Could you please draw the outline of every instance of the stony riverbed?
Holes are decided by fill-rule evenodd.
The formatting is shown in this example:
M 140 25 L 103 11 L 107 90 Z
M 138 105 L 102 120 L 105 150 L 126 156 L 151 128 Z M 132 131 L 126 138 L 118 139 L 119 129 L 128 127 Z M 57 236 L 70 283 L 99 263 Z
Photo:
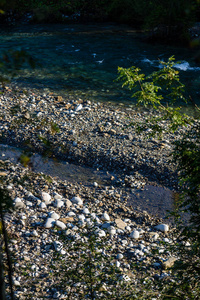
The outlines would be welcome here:
M 14 165 L 8 161 L 1 161 L 0 175 L 13 200 L 15 211 L 5 215 L 10 243 L 10 249 L 13 254 L 14 266 L 13 278 L 15 293 L 18 299 L 84 299 L 88 292 L 86 282 L 80 274 L 73 282 L 66 276 L 64 285 L 62 282 L 64 271 L 61 271 L 64 263 L 66 273 L 74 269 L 77 273 L 77 262 L 85 250 L 75 249 L 75 245 L 80 242 L 89 243 L 89 232 L 94 231 L 103 259 L 107 261 L 119 271 L 118 282 L 126 282 L 134 286 L 134 290 L 127 289 L 134 296 L 138 291 L 143 299 L 147 299 L 141 293 L 147 283 L 156 285 L 155 281 L 170 280 L 170 267 L 176 259 L 168 246 L 176 240 L 173 227 L 170 223 L 147 213 L 127 206 L 127 200 L 121 192 L 121 187 L 126 186 L 131 188 L 133 192 L 149 183 L 166 186 L 173 189 L 177 188 L 177 177 L 176 166 L 169 155 L 173 148 L 172 142 L 179 138 L 183 132 L 179 131 L 174 134 L 169 134 L 162 140 L 147 137 L 147 132 L 140 135 L 135 133 L 134 126 L 129 124 L 134 120 L 139 122 L 146 119 L 151 112 L 143 112 L 130 107 L 114 106 L 110 104 L 94 103 L 78 99 L 71 99 L 49 94 L 38 94 L 36 90 L 28 91 L 17 91 L 12 86 L 8 86 L 4 94 L 0 95 L 0 128 L 1 142 L 23 147 L 32 152 L 40 152 L 50 156 L 64 159 L 82 165 L 92 166 L 96 168 L 113 172 L 109 185 L 102 186 L 95 182 L 92 187 L 87 187 L 80 183 L 69 183 L 67 179 L 63 181 L 31 171 L 31 166 L 24 168 L 20 164 Z M 113 289 L 108 285 L 108 278 L 102 284 L 100 291 L 96 293 L 96 299 L 107 299 L 104 295 L 112 295 Z M 59 259 L 55 260 L 55 254 L 59 255 Z M 99 269 L 104 270 L 104 262 Z M 155 292 L 156 300 L 159 293 Z M 140 273 L 136 268 L 140 268 Z
M 39 152 L 52 157 L 58 157 L 77 164 L 91 166 L 99 169 L 112 171 L 115 174 L 112 179 L 113 183 L 129 186 L 133 188 L 140 187 L 148 182 L 165 185 L 172 188 L 177 186 L 176 166 L 169 155 L 173 148 L 172 143 L 182 135 L 181 129 L 174 134 L 168 134 L 162 139 L 148 138 L 149 131 L 139 134 L 135 132 L 135 126 L 130 124 L 134 122 L 144 122 L 152 112 L 143 112 L 138 109 L 130 107 L 118 106 L 75 99 L 64 98 L 60 96 L 56 96 L 49 94 L 38 95 L 36 91 L 17 91 L 15 94 L 12 88 L 7 87 L 6 93 L 0 96 L 0 142 L 21 147 L 33 152 Z M 168 125 L 163 121 L 163 127 Z
M 88 246 L 88 238 L 91 231 L 95 232 L 97 246 L 94 248 L 102 254 L 104 264 L 106 260 L 118 272 L 117 281 L 131 284 L 132 288 L 124 288 L 124 292 L 134 296 L 139 290 L 141 295 L 146 283 L 152 283 L 156 280 L 169 280 L 171 272 L 167 269 L 176 261 L 172 251 L 167 247 L 175 241 L 174 230 L 169 223 L 158 218 L 150 216 L 148 213 L 131 209 L 126 206 L 126 201 L 121 199 L 120 189 L 110 187 L 104 188 L 95 183 L 92 189 L 79 184 L 70 184 L 66 181 L 60 181 L 53 178 L 30 172 L 27 168 L 1 161 L 1 177 L 13 200 L 15 211 L 5 215 L 9 240 L 9 247 L 13 257 L 13 280 L 16 299 L 85 299 L 83 295 L 88 294 L 88 287 L 81 275 L 72 281 L 64 275 L 72 269 L 76 272 L 81 272 L 76 265 L 80 254 L 76 257 L 77 253 L 83 253 L 83 245 L 78 250 L 75 246 L 81 242 Z M 106 293 L 112 293 L 114 299 L 115 292 L 112 287 L 107 284 L 108 279 L 102 282 L 102 291 L 96 294 L 97 299 L 106 299 Z M 102 273 L 105 271 L 101 261 Z M 141 279 L 145 282 L 141 286 Z M 61 282 L 65 277 L 65 283 Z M 54 258 L 57 253 L 58 259 Z M 62 270 L 65 265 L 65 271 Z

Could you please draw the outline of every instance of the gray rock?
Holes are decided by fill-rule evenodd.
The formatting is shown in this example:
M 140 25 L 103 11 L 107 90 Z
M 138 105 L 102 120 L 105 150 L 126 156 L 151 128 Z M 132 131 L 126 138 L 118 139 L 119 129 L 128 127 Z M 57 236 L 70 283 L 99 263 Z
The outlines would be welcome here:
M 58 241 L 54 241 L 53 244 L 54 247 L 57 252 L 58 250 L 58 252 L 62 250 L 63 246 L 63 244 L 62 243 Z
M 123 254 L 119 253 L 118 253 L 116 257 L 116 259 L 120 260 L 124 257 Z
M 21 200 L 20 202 L 16 202 L 14 207 L 16 210 L 25 209 L 26 207 L 26 206 Z

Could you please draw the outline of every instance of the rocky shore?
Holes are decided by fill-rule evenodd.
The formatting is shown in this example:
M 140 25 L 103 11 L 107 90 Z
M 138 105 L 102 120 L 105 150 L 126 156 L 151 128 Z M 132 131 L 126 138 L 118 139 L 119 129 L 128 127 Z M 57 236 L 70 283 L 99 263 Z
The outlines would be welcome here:
M 89 246 L 89 232 L 94 232 L 97 240 L 97 244 L 101 245 L 97 252 L 102 254 L 103 260 L 106 260 L 120 272 L 116 282 L 125 282 L 132 287 L 127 291 L 134 297 L 139 293 L 142 299 L 146 299 L 145 285 L 149 284 L 156 287 L 158 282 L 172 281 L 170 268 L 176 259 L 170 247 L 176 240 L 173 227 L 167 222 L 141 211 L 128 207 L 120 191 L 122 186 L 127 186 L 133 189 L 141 188 L 148 183 L 167 186 L 173 189 L 177 188 L 177 177 L 176 166 L 169 155 L 173 147 L 172 142 L 179 138 L 183 131 L 167 135 L 161 140 L 146 137 L 148 132 L 138 135 L 135 131 L 131 122 L 144 120 L 153 112 L 145 112 L 120 105 L 116 106 L 102 103 L 93 103 L 79 99 L 76 100 L 48 94 L 39 94 L 35 91 L 17 91 L 10 85 L 0 97 L 0 142 L 22 147 L 32 152 L 40 152 L 72 162 L 114 172 L 109 186 L 101 186 L 94 182 L 93 187 L 87 187 L 79 183 L 74 184 L 47 176 L 43 174 L 37 174 L 19 164 L 14 166 L 10 161 L 0 161 L 1 166 L 0 175 L 4 186 L 10 193 L 14 206 L 14 212 L 5 215 L 10 243 L 10 250 L 13 256 L 14 268 L 13 280 L 16 299 L 85 299 L 88 287 L 76 263 L 81 259 L 81 252 L 90 253 L 82 246 L 78 249 L 74 248 L 80 241 Z M 95 299 L 107 299 L 104 294 L 112 296 L 113 289 L 106 280 L 97 294 Z M 80 273 L 73 282 L 66 276 L 74 267 L 74 271 Z M 99 270 L 105 274 L 103 262 Z M 123 298 L 124 287 L 118 295 Z M 156 300 L 159 294 L 155 289 Z M 60 258 L 55 260 L 55 254 Z M 61 282 L 65 276 L 65 283 Z
M 13 259 L 13 282 L 16 299 L 85 299 L 80 296 L 87 294 L 88 287 L 81 275 L 81 268 L 76 270 L 78 258 L 83 251 L 82 243 L 89 247 L 89 233 L 94 232 L 96 237 L 96 242 L 99 248 L 95 247 L 117 272 L 117 283 L 131 284 L 131 288 L 124 288 L 123 293 L 129 293 L 134 300 L 134 295 L 146 293 L 145 283 L 157 285 L 157 281 L 170 280 L 171 271 L 167 268 L 172 266 L 176 258 L 168 248 L 175 240 L 174 229 L 167 223 L 144 212 L 139 212 L 126 206 L 126 202 L 122 202 L 119 191 L 111 187 L 104 188 L 95 183 L 92 189 L 79 184 L 70 184 L 66 181 L 60 181 L 53 178 L 31 172 L 28 168 L 1 161 L 1 177 L 13 200 L 14 212 L 6 213 L 5 217 L 9 241 L 9 248 Z M 96 294 L 96 299 L 107 299 L 105 293 L 109 292 L 114 297 L 113 287 L 109 286 L 105 281 L 102 285 L 103 290 Z M 74 268 L 74 272 L 80 272 L 76 279 L 70 280 L 65 274 Z M 141 279 L 146 282 L 141 285 Z M 75 248 L 79 244 L 79 249 Z M 104 269 L 102 264 L 102 273 Z
M 148 116 L 154 114 L 151 111 L 145 112 L 132 107 L 126 107 L 122 104 L 117 106 L 101 103 L 92 103 L 86 100 L 65 98 L 48 94 L 38 94 L 37 91 L 16 91 L 11 87 L 7 87 L 6 93 L 0 96 L 0 139 L 1 143 L 18 146 L 31 152 L 38 152 L 49 156 L 63 159 L 76 164 L 90 166 L 103 170 L 108 170 L 114 172 L 113 183 L 129 186 L 133 188 L 144 185 L 148 182 L 164 185 L 173 188 L 177 187 L 177 182 L 176 165 L 174 164 L 170 155 L 173 147 L 172 143 L 182 135 L 182 129 L 172 134 L 165 135 L 162 139 L 148 138 L 148 130 L 142 134 L 135 133 L 135 126 L 130 124 L 134 122 L 145 122 Z M 163 122 L 163 127 L 167 126 L 167 122 Z

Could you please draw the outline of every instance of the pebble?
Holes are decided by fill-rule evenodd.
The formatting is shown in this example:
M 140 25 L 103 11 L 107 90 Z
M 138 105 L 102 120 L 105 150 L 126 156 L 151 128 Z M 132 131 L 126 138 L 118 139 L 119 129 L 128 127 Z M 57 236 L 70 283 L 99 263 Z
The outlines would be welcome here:
M 26 207 L 26 206 L 22 201 L 19 201 L 15 202 L 15 207 L 14 205 L 15 209 L 19 210 L 17 209 L 25 209 Z
M 80 206 L 81 205 L 83 205 L 83 201 L 80 197 L 76 196 L 75 198 L 74 196 L 71 200 L 71 202 Z
M 55 206 L 56 208 L 60 208 L 64 206 L 64 201 L 63 201 L 59 199 L 57 199 L 55 203 Z
M 62 221 L 56 220 L 55 225 L 61 228 L 62 230 L 66 229 L 66 226 Z
M 57 213 L 53 211 L 49 213 L 50 218 L 55 219 L 53 220 L 58 220 L 60 217 L 61 216 Z
M 163 232 L 168 232 L 169 230 L 169 225 L 165 224 L 160 224 L 156 226 L 155 225 L 155 229 L 156 229 Z
M 135 230 L 134 230 L 130 233 L 130 237 L 134 239 L 138 239 L 140 236 L 140 235 L 139 231 Z
M 90 212 L 88 208 L 84 207 L 82 212 L 84 212 L 82 213 L 86 215 L 90 214 Z
M 44 201 L 46 205 L 50 204 L 51 202 L 50 203 L 51 197 L 48 193 L 44 192 L 42 192 L 41 195 L 42 200 Z
M 101 217 L 102 220 L 105 221 L 110 221 L 110 219 L 109 215 L 105 212 L 104 212 Z
M 55 223 L 55 219 L 49 217 L 49 219 L 48 217 L 44 226 L 46 228 L 52 228 L 53 227 Z
M 47 208 L 46 204 L 44 203 L 46 202 L 41 202 L 39 205 L 40 208 L 43 209 Z
M 173 257 L 169 257 L 168 259 L 163 262 L 162 263 L 163 269 L 167 269 L 173 267 L 174 263 L 176 262 L 177 258 Z
M 127 225 L 127 223 L 126 223 L 120 219 L 115 219 L 116 226 L 121 229 L 125 229 Z

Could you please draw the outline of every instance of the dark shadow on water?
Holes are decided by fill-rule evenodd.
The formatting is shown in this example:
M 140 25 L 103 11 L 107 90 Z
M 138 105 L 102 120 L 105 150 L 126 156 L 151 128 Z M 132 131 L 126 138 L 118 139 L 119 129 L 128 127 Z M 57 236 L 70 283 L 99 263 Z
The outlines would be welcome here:
M 160 187 L 151 185 L 147 185 L 141 190 L 132 190 L 132 192 L 130 192 L 129 197 L 127 204 L 133 208 L 142 207 L 142 209 L 154 215 L 155 216 L 162 217 L 166 217 L 167 213 L 171 211 L 174 207 L 173 202 L 174 204 L 174 192 L 169 189 L 164 187 Z

